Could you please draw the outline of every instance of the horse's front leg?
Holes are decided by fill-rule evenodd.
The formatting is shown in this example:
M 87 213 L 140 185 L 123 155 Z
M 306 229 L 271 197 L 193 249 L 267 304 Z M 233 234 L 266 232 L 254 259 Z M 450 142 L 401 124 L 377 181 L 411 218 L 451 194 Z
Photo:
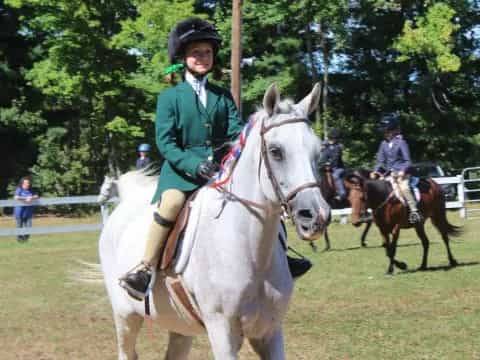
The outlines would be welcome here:
M 330 250 L 331 247 L 328 233 L 328 226 L 325 230 L 324 234 L 325 240 L 325 246 L 324 251 L 326 251 Z M 310 243 L 313 244 L 313 242 Z
M 394 269 L 394 254 L 392 257 L 392 251 L 391 249 L 392 245 L 390 241 L 390 234 L 385 230 L 379 227 L 380 229 L 383 240 L 383 245 L 385 248 L 386 255 L 389 259 L 389 265 L 386 272 L 386 275 L 393 275 Z
M 415 226 L 415 230 L 417 234 L 417 235 L 421 240 L 422 245 L 423 249 L 423 253 L 421 265 L 420 264 L 419 270 L 426 270 L 427 268 L 427 264 L 429 248 L 429 241 L 427 236 L 425 232 L 424 225 L 421 223 Z
M 248 339 L 251 345 L 255 352 L 259 355 L 262 360 L 280 360 L 285 359 L 284 346 L 283 330 L 280 328 L 274 332 L 273 336 L 265 338 L 257 339 Z
M 217 360 L 237 360 L 239 351 L 243 342 L 243 337 L 240 326 L 240 322 L 228 318 L 220 313 L 209 315 L 203 317 L 214 357 Z
M 372 224 L 372 221 L 368 221 L 366 224 L 366 226 L 362 233 L 361 238 L 361 247 L 366 247 L 366 236 L 369 231 L 370 228 Z
M 406 270 L 407 269 L 407 265 L 406 263 L 401 261 L 395 260 L 397 246 L 397 242 L 399 237 L 400 231 L 400 225 L 398 224 L 396 225 L 395 225 L 392 232 L 391 249 L 391 253 L 393 262 L 395 266 L 402 270 Z

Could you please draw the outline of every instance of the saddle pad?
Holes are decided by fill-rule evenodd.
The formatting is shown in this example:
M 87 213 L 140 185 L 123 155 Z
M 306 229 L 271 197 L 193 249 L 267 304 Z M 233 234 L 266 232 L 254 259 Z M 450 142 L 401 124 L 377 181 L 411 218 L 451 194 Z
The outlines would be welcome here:
M 195 323 L 203 328 L 205 327 L 200 312 L 196 303 L 189 291 L 186 288 L 180 275 L 173 276 L 165 276 L 165 284 L 173 304 L 177 313 L 185 320 L 190 323 Z

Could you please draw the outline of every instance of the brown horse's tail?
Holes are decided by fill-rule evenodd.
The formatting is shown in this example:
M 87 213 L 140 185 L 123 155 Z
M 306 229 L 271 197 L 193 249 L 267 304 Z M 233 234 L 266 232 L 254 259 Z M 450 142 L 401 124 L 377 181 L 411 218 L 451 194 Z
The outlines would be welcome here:
M 463 227 L 454 225 L 449 222 L 446 215 L 446 202 L 444 194 L 442 189 L 437 183 L 430 179 L 429 180 L 431 185 L 434 192 L 434 197 L 438 200 L 437 207 L 436 216 L 432 216 L 432 221 L 434 225 L 439 229 L 442 234 L 446 234 L 455 237 L 460 236 L 463 232 Z

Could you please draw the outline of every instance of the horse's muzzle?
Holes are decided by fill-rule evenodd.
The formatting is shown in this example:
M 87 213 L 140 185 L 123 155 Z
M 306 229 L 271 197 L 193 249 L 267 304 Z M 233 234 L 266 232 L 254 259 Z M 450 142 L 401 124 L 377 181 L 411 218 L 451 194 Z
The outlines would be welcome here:
M 295 220 L 296 230 L 300 238 L 304 240 L 311 241 L 316 240 L 322 236 L 331 219 L 331 214 L 328 210 L 328 215 L 326 219 L 317 211 L 310 209 L 298 209 L 293 215 Z

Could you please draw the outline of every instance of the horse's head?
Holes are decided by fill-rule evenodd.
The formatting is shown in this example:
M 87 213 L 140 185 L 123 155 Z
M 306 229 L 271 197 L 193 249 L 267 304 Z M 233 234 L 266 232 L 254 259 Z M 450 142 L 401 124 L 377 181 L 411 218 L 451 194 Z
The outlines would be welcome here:
M 360 220 L 361 216 L 366 210 L 366 199 L 365 182 L 366 180 L 365 175 L 357 171 L 355 171 L 345 175 L 344 180 L 345 187 L 347 191 L 348 197 L 348 201 L 350 202 L 352 211 L 351 218 L 352 224 L 355 226 L 360 226 L 361 222 Z
M 105 175 L 104 180 L 100 188 L 99 194 L 97 198 L 97 202 L 101 204 L 105 203 L 106 201 L 115 196 L 115 178 L 107 175 Z
M 322 196 L 318 181 L 318 161 L 321 149 L 319 138 L 315 135 L 308 120 L 308 115 L 312 113 L 317 106 L 320 95 L 320 88 L 318 84 L 313 88 L 312 92 L 296 105 L 290 101 L 280 102 L 280 96 L 277 88 L 274 84 L 269 87 L 264 96 L 263 102 L 264 112 L 261 112 L 260 127 L 262 166 L 259 171 L 266 176 L 261 176 L 261 186 L 266 197 L 272 202 L 284 206 L 295 221 L 297 233 L 302 239 L 309 240 L 317 239 L 324 231 L 330 220 L 330 208 Z

